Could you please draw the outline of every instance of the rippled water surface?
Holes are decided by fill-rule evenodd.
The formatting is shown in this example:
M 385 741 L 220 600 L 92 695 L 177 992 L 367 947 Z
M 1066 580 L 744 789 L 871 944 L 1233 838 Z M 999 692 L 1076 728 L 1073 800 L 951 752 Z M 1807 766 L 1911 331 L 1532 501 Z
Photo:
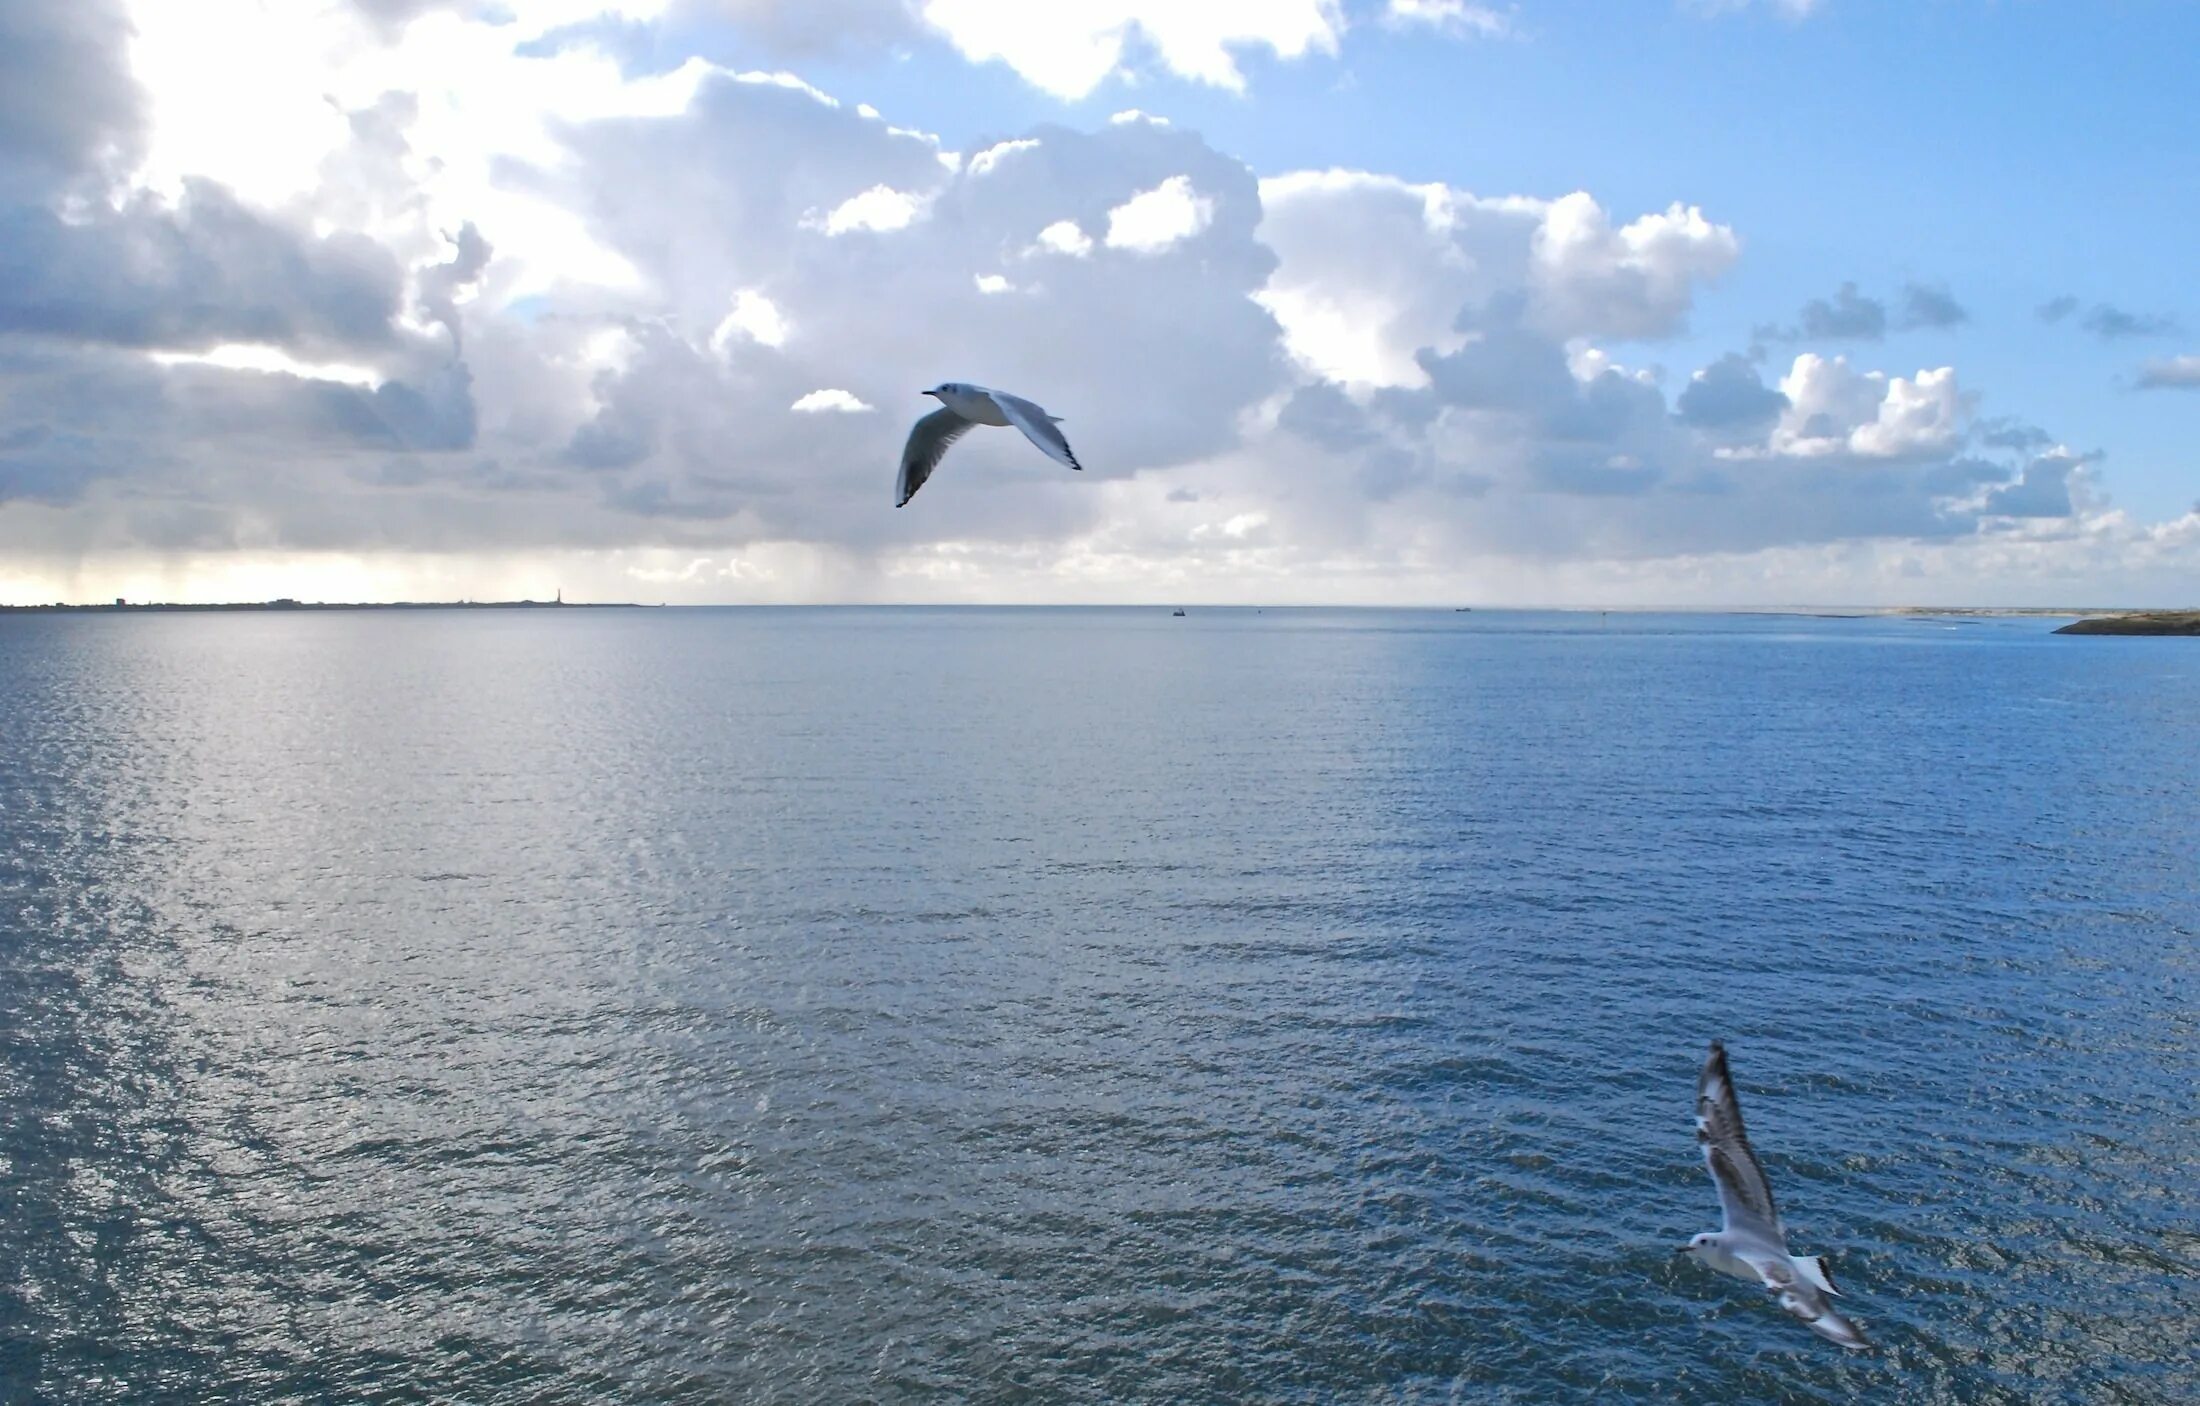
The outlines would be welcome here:
M 2200 1396 L 2200 983 L 2200 643 L 2052 637 L 2041 622 L 1351 612 L 842 610 L 0 618 L 0 1400 L 2189 1402 Z M 1708 1038 L 1723 1037 L 1797 1248 L 1827 1253 L 1881 1352 L 1847 1358 L 1742 1286 L 1670 1256 L 1717 1214 L 1692 1143 L 1692 1080 Z

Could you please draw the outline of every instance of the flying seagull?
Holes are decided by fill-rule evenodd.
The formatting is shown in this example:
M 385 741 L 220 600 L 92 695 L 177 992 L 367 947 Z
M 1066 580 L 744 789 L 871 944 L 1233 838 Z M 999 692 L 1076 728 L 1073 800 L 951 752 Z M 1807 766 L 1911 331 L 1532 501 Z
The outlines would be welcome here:
M 1765 1287 L 1784 1310 L 1803 1321 L 1816 1334 L 1845 1348 L 1864 1351 L 1871 1346 L 1858 1327 L 1835 1310 L 1830 1300 L 1839 1294 L 1819 1257 L 1791 1255 L 1766 1176 L 1748 1140 L 1722 1043 L 1714 1041 L 1699 1078 L 1696 1106 L 1697 1136 L 1721 1206 L 1724 1221 L 1721 1232 L 1697 1234 L 1675 1253 L 1691 1255 L 1709 1268 Z
M 916 420 L 903 450 L 897 484 L 897 507 L 905 506 L 931 475 L 950 446 L 974 425 L 1014 426 L 1047 455 L 1077 471 L 1082 468 L 1058 426 L 1058 419 L 1033 402 L 1011 394 L 966 383 L 947 382 L 923 393 L 938 398 L 942 407 Z

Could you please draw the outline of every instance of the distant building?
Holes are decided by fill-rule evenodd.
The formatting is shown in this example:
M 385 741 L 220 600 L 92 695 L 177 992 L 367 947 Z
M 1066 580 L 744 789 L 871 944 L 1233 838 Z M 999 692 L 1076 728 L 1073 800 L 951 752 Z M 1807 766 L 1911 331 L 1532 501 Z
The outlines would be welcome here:
M 117 607 L 124 607 L 127 603 L 125 598 L 119 596 L 114 599 L 113 605 Z

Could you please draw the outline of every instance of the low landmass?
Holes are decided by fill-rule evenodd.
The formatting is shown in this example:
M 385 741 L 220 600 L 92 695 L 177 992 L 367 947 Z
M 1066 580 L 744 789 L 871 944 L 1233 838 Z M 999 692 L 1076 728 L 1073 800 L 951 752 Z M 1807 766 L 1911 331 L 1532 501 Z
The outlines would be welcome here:
M 2056 630 L 2057 634 L 2143 636 L 2200 636 L 2200 610 L 2184 611 L 2143 611 L 2090 617 L 2077 620 Z
M 1942 607 L 1928 606 L 1901 606 L 1889 608 L 1885 613 L 1900 616 L 1963 617 L 1997 618 L 2006 617 L 2028 618 L 2043 617 L 2053 618 L 2090 617 L 2126 613 L 2115 608 L 2101 607 L 2038 607 L 2016 606 L 2001 607 L 1981 606 Z
M 289 598 L 257 602 L 208 603 L 157 603 L 120 600 L 99 604 L 47 604 L 14 606 L 0 605 L 1 612 L 133 613 L 202 612 L 427 610 L 495 610 L 540 609 L 552 610 L 648 608 L 632 603 L 517 600 L 511 601 L 385 602 L 304 602 Z

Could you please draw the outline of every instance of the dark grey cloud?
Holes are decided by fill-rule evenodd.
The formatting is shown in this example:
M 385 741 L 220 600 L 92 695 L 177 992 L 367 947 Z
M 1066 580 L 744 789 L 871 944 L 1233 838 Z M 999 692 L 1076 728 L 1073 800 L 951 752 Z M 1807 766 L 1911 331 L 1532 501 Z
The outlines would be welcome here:
M 2080 300 L 2073 295 L 2060 295 L 2041 304 L 2036 308 L 2036 315 L 2041 321 L 2049 323 L 2058 323 L 2071 315 L 2080 306 Z
M 1797 323 L 1784 328 L 1770 325 L 1758 327 L 1755 336 L 1766 341 L 1882 340 L 1888 328 L 1888 317 L 1885 305 L 1878 300 L 1860 294 L 1855 282 L 1844 282 L 1831 299 L 1815 298 L 1805 303 L 1799 313 Z
M 1906 331 L 1950 328 L 1969 322 L 1969 313 L 1943 285 L 1904 284 L 1899 317 L 1891 317 L 1885 301 L 1862 294 L 1854 282 L 1844 282 L 1831 298 L 1814 298 L 1804 304 L 1795 323 L 1784 326 L 1769 324 L 1758 326 L 1753 335 L 1761 342 L 1881 341 L 1890 330 Z
M 1755 364 L 1743 355 L 1730 353 L 1692 377 L 1676 399 L 1675 414 L 1681 422 L 1704 430 L 1748 432 L 1765 430 L 1789 405 L 1788 397 L 1776 388 L 1766 386 Z
M 1339 450 L 1361 448 L 1376 442 L 1379 437 L 1363 411 L 1349 399 L 1341 388 L 1326 380 L 1298 389 L 1285 403 L 1278 416 L 1278 427 L 1327 448 Z
M 1935 495 L 1963 498 L 1975 497 L 1979 490 L 2007 484 L 2018 471 L 2012 464 L 1976 455 L 1963 454 L 1925 467 L 1920 477 L 1921 485 Z
M 1957 302 L 1945 286 L 1932 286 L 1910 283 L 1905 285 L 1903 312 L 1900 325 L 1904 330 L 1947 328 L 1964 324 L 1970 320 L 1968 311 Z
M 2076 326 L 2103 340 L 2166 335 L 2180 330 L 2180 324 L 2173 314 L 2135 312 L 2106 303 L 2096 303 L 2079 317 Z M 2078 312 L 2082 302 L 2075 295 L 2059 295 L 2039 305 L 2034 312 L 2041 321 L 2052 324 L 2063 322 Z
M 2151 361 L 2142 367 L 2137 383 L 2139 389 L 2175 389 L 2200 390 L 2200 355 L 2188 355 Z
M 102 210 L 82 223 L 69 223 L 39 205 L 0 209 L 0 332 L 143 348 L 202 349 L 227 341 L 263 342 L 315 353 L 389 347 L 403 275 L 388 251 L 365 236 L 340 231 L 322 239 L 283 226 L 243 205 L 219 185 L 192 180 L 176 208 L 142 193 L 117 210 Z
M 129 26 L 119 0 L 10 0 L 0 7 L 0 199 L 6 198 L 8 184 L 54 184 L 84 172 L 108 158 L 123 159 L 135 155 L 144 118 L 142 96 L 126 65 Z
M 1557 443 L 1597 447 L 1619 444 L 1644 434 L 1655 436 L 1662 431 L 1667 409 L 1662 392 L 1655 386 L 1608 369 L 1586 380 L 1575 380 L 1572 394 L 1545 410 L 1535 423 L 1539 436 Z
M 1985 513 L 1990 516 L 2029 518 L 2065 518 L 2073 513 L 2070 477 L 2085 461 L 2084 457 L 2055 454 L 2040 456 L 2027 462 L 2015 480 L 1995 489 L 1989 494 Z
M 416 454 L 464 448 L 476 430 L 466 368 L 454 363 L 368 388 L 285 374 L 241 371 L 190 363 L 162 366 L 126 348 L 48 343 L 0 354 L 0 504 L 14 498 L 73 504 L 99 485 L 119 486 L 124 495 L 209 500 L 212 509 L 230 517 L 253 509 L 266 490 L 322 456 L 375 449 Z M 216 480 L 227 485 L 218 498 L 211 493 Z
M 2166 335 L 2179 331 L 2179 323 L 2172 314 L 2136 313 L 2107 304 L 2097 304 L 2082 317 L 2079 324 L 2084 330 L 2104 340 Z
M 1986 446 L 2024 451 L 2038 449 L 2052 442 L 2052 436 L 2039 427 L 2008 417 L 1999 417 L 1980 421 L 1976 427 L 1980 441 Z
M 137 154 L 144 115 L 139 92 L 125 70 L 129 32 L 120 8 L 106 0 L 24 1 L 0 10 L 0 500 L 77 504 L 96 489 L 133 505 L 160 498 L 169 509 L 118 511 L 204 541 L 208 522 L 248 511 L 291 464 L 377 446 L 402 453 L 440 452 L 468 445 L 477 431 L 468 367 L 397 321 L 406 297 L 406 272 L 386 248 L 361 233 L 312 234 L 304 211 L 280 215 L 250 207 L 217 183 L 188 179 L 173 202 L 140 190 L 112 204 L 107 185 Z M 306 362 L 339 360 L 368 365 L 386 378 L 374 387 L 194 364 L 158 365 L 144 352 L 202 352 L 228 341 L 270 345 Z M 423 282 L 423 310 L 455 330 L 453 296 L 488 258 L 477 232 L 464 230 L 453 263 Z M 250 465 L 246 486 L 227 503 L 186 511 L 224 464 Z M 356 214 L 332 202 L 323 214 Z
M 1434 400 L 1442 405 L 1471 410 L 1497 410 L 1546 414 L 1554 412 L 1576 397 L 1578 384 L 1568 365 L 1564 347 L 1557 339 L 1524 325 L 1524 300 L 1514 297 L 1496 300 L 1487 309 L 1462 313 L 1458 329 L 1470 333 L 1470 340 L 1450 354 L 1424 349 L 1415 358 L 1428 378 Z

